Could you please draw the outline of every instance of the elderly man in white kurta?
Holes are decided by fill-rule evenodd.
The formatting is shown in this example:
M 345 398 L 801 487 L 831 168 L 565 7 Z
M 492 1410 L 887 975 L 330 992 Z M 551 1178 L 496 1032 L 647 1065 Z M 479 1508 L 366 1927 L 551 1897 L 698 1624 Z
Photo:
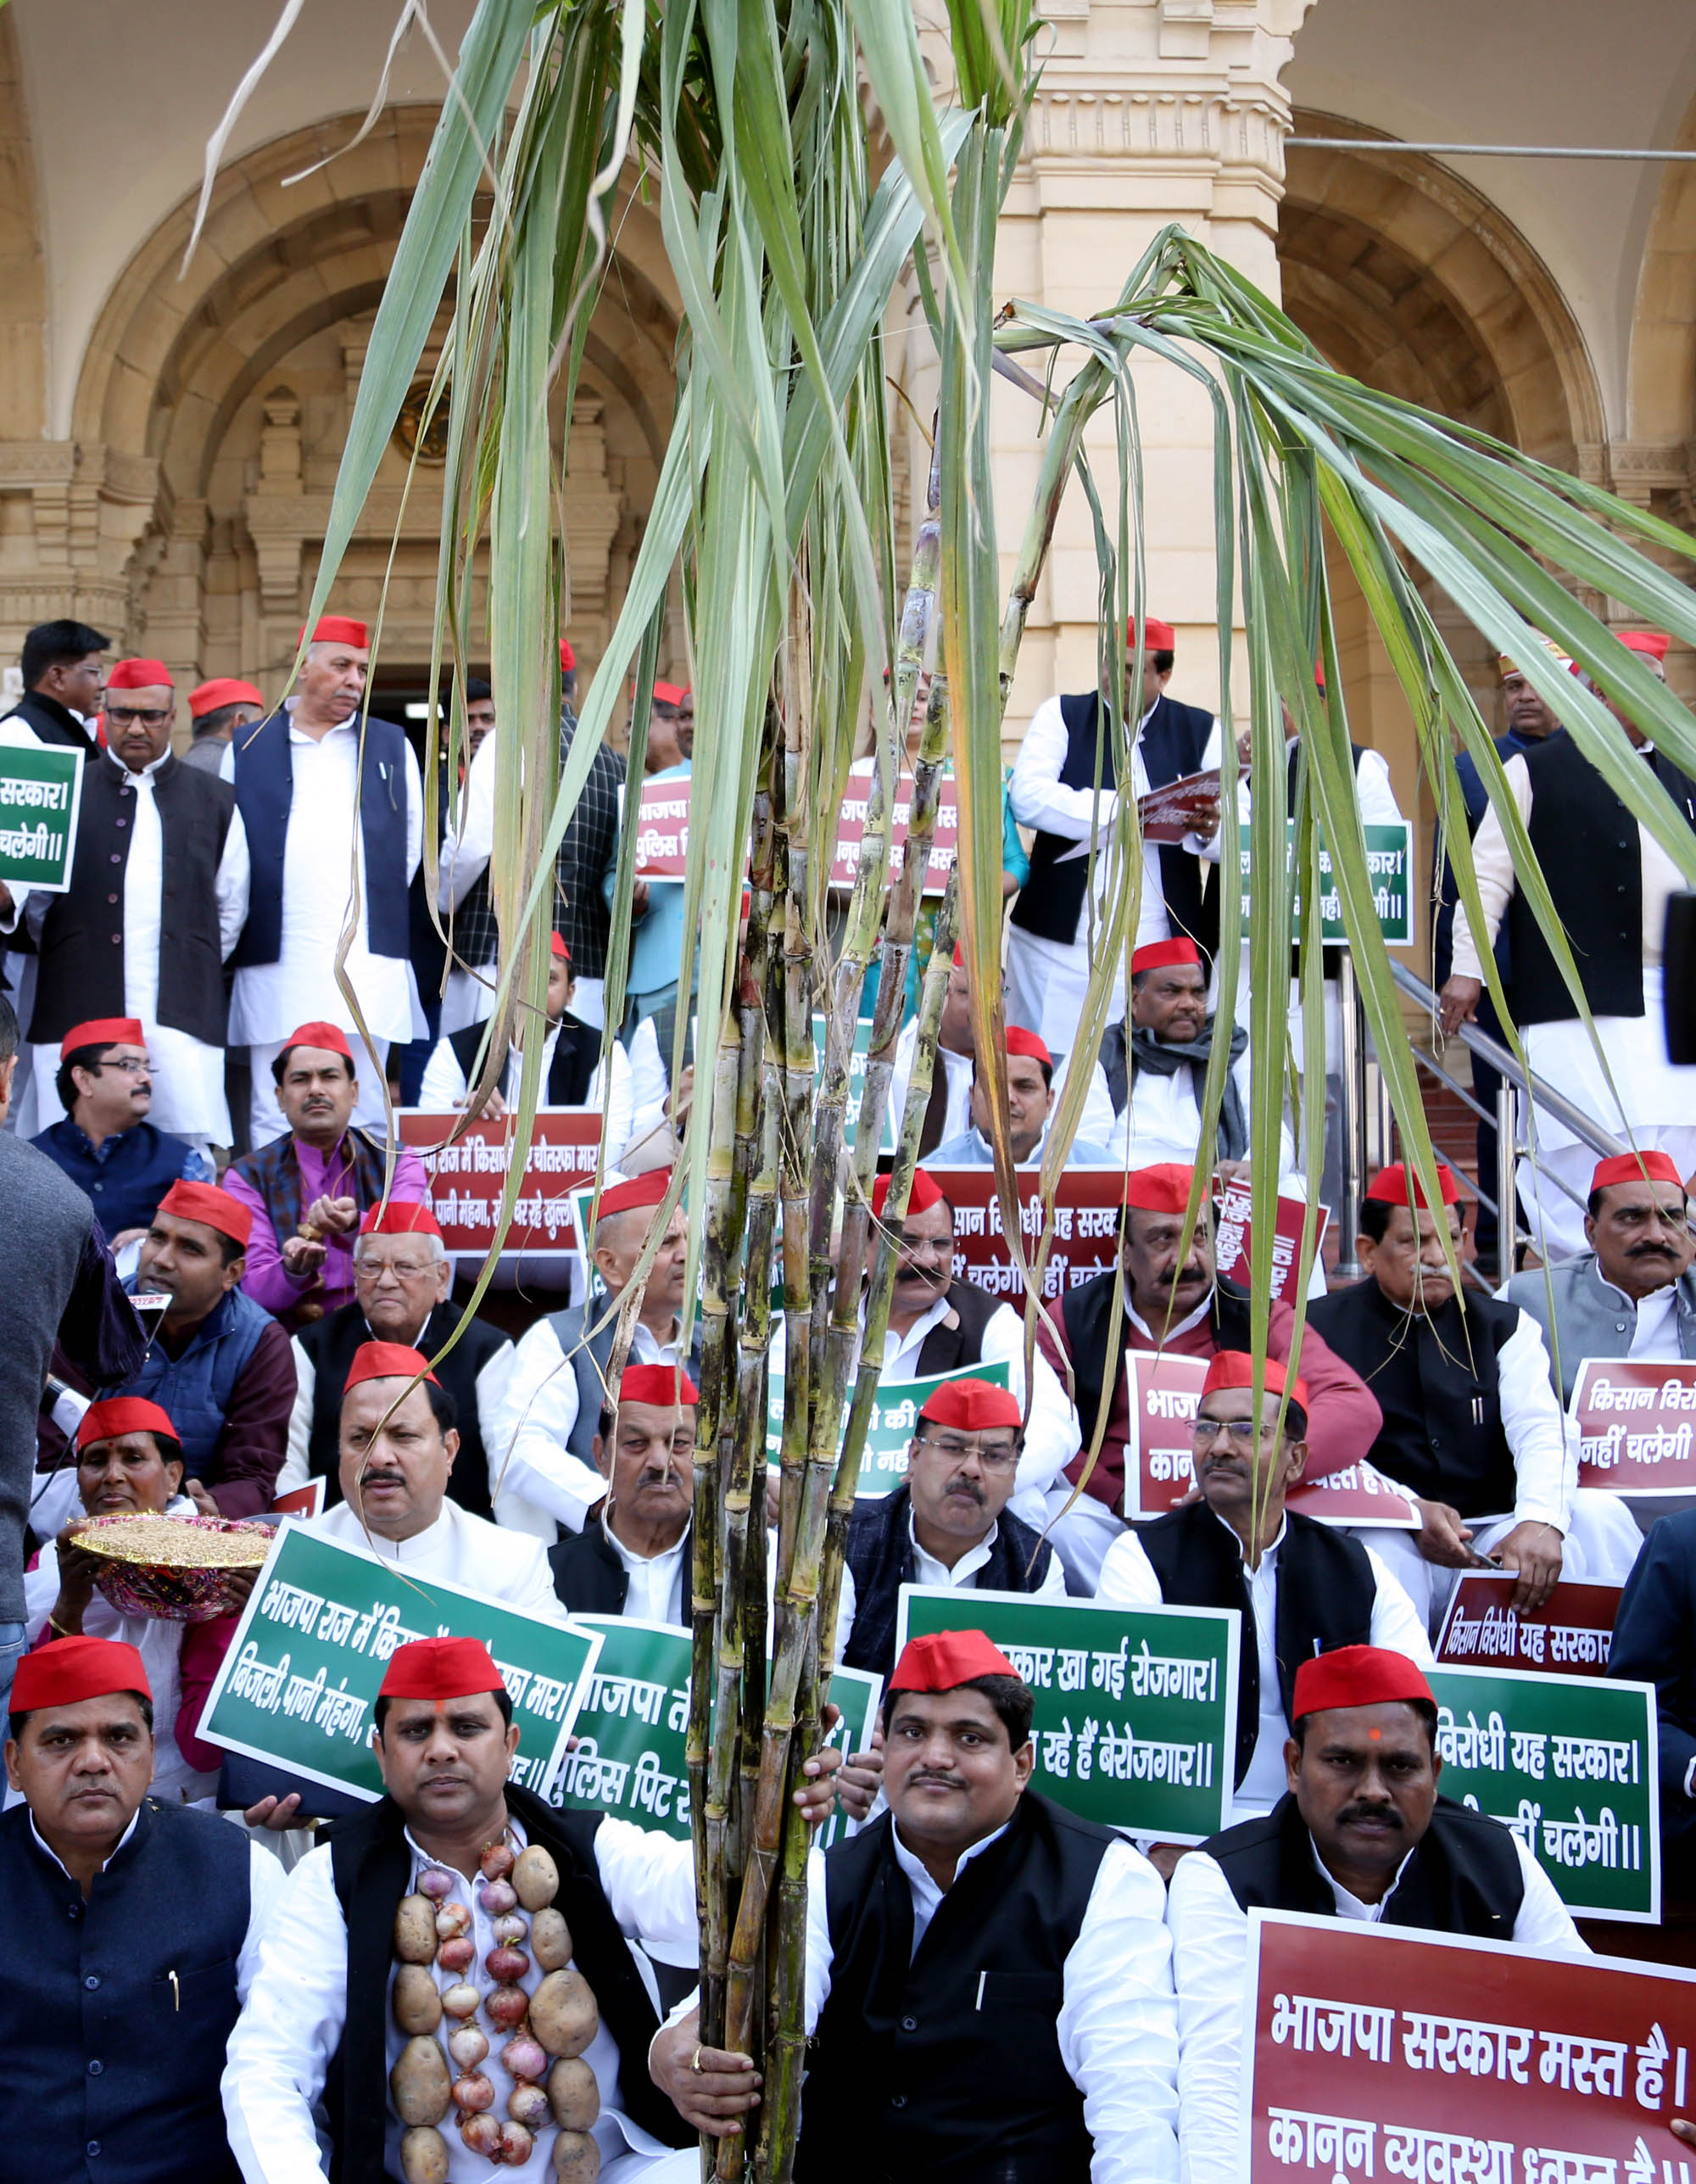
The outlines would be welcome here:
M 293 1026 L 307 1018 L 331 1021 L 365 1043 L 371 1060 L 356 1065 L 360 1095 L 353 1119 L 360 1127 L 382 1129 L 388 1047 L 423 1035 L 426 1027 L 410 957 L 409 887 L 421 859 L 423 801 L 418 764 L 402 729 L 361 713 L 368 663 L 365 623 L 329 615 L 315 624 L 295 695 L 266 722 L 235 736 L 226 755 L 222 778 L 233 781 L 254 865 L 251 909 L 236 952 L 229 1040 L 248 1047 L 252 1078 L 251 1142 L 255 1148 L 281 1134 L 284 1123 L 271 1096 L 271 1065 Z M 350 917 L 354 929 L 343 971 L 365 1019 L 363 1036 L 337 976 L 337 956 Z

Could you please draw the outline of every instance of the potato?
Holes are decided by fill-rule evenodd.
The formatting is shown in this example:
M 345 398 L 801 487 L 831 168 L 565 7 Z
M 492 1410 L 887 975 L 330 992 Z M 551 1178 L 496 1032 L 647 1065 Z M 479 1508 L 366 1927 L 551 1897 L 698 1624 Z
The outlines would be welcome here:
M 598 2119 L 600 2106 L 598 2086 L 592 2068 L 581 2059 L 563 2058 L 555 2063 L 547 2079 L 547 2093 L 555 2120 L 568 2132 L 586 2133 Z
M 434 2039 L 416 2036 L 408 2040 L 390 2074 L 390 2086 L 398 2117 L 406 2125 L 432 2125 L 444 2120 L 450 2103 L 451 2082 L 444 2051 Z
M 431 1971 L 421 1963 L 403 1963 L 396 1973 L 391 2005 L 396 2025 L 408 2035 L 427 2035 L 436 2031 L 443 2015 L 440 1995 Z
M 396 1909 L 393 1938 L 395 1953 L 403 1962 L 422 1965 L 433 1961 L 438 1941 L 435 1923 L 436 1906 L 421 1894 L 403 1896 Z
M 548 2054 L 558 2057 L 580 2056 L 594 2039 L 599 2026 L 599 2011 L 595 1997 L 581 1974 L 572 1969 L 552 1971 L 542 1981 L 530 1999 L 529 2019 L 532 2033 Z
M 448 2184 L 449 2175 L 449 2148 L 441 2133 L 431 2126 L 416 2126 L 404 2131 L 399 2148 L 403 2174 L 407 2184 Z
M 510 1880 L 523 1908 L 533 1913 L 550 1905 L 560 1886 L 560 1876 L 555 1861 L 544 1849 L 533 1844 L 519 1855 Z
M 545 1908 L 535 1913 L 531 1928 L 530 1947 L 538 1964 L 545 1972 L 562 1969 L 569 1963 L 572 1953 L 572 1935 L 563 1914 L 553 1908 Z
M 555 2177 L 566 2184 L 594 2184 L 600 2170 L 600 2152 L 595 2141 L 585 2132 L 561 2130 L 555 2142 L 553 2158 Z

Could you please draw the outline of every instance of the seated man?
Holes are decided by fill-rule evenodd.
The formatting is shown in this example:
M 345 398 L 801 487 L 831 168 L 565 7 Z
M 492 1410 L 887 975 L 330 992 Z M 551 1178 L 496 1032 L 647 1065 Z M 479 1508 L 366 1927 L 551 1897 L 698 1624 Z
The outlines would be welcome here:
M 1531 1315 L 1543 1330 L 1563 1406 L 1570 1404 L 1581 1364 L 1585 1358 L 1673 1360 L 1696 1358 L 1696 1237 L 1690 1229 L 1688 1201 L 1676 1165 L 1666 1153 L 1652 1150 L 1602 1159 L 1593 1171 L 1584 1227 L 1588 1248 L 1572 1259 L 1512 1276 L 1504 1293 L 1509 1302 Z
M 1246 1293 L 1217 1275 L 1210 1210 L 1204 1198 L 1186 1249 L 1181 1248 L 1194 1170 L 1188 1166 L 1161 1163 L 1126 1177 L 1121 1237 L 1124 1292 L 1122 1322 L 1111 1360 L 1107 1349 L 1115 1276 L 1107 1273 L 1068 1290 L 1039 1324 L 1039 1340 L 1076 1399 L 1081 1451 L 1067 1469 L 1065 1479 L 1085 1489 L 1073 1511 L 1058 1520 L 1053 1536 L 1077 1589 L 1094 1593 L 1106 1550 L 1121 1531 L 1130 1419 L 1125 1350 L 1209 1357 L 1218 1350 L 1252 1349 L 1250 1304 Z M 1370 1455 L 1381 1416 L 1368 1388 L 1308 1325 L 1303 1338 L 1299 1369 L 1308 1389 L 1306 1476 L 1319 1478 Z M 1288 1366 L 1295 1315 L 1289 1304 L 1275 1300 L 1269 1305 L 1269 1356 Z M 1106 1419 L 1098 1459 L 1085 1475 L 1098 1416 L 1105 1406 Z M 1052 1509 L 1063 1509 L 1070 1488 L 1061 1481 L 1050 1494 Z
M 354 1292 L 351 1247 L 363 1215 L 385 1197 L 385 1158 L 382 1148 L 364 1131 L 350 1126 L 360 1093 L 349 1036 L 332 1023 L 315 1022 L 298 1025 L 271 1064 L 287 1131 L 231 1165 L 224 1177 L 226 1187 L 251 1209 L 255 1219 L 243 1287 L 256 1302 L 293 1328 L 324 1316 L 350 1300 Z M 415 1203 L 428 1198 L 424 1171 L 416 1154 L 402 1148 L 396 1159 L 390 1198 Z
M 17 1970 L 0 2012 L 10 2065 L 0 2114 L 17 2175 L 47 2180 L 114 2173 L 129 2184 L 237 2184 L 218 2095 L 226 2040 L 252 1986 L 262 1933 L 284 1880 L 277 1858 L 216 1815 L 148 1794 L 156 1773 L 152 1695 L 145 1667 L 133 1646 L 86 1635 L 59 1640 L 20 1661 L 11 1693 L 6 1773 L 22 1801 L 0 1816 L 0 1913 Z
M 566 1532 L 548 1552 L 555 1588 L 568 1614 L 617 1615 L 689 1627 L 690 1593 L 689 1553 L 694 1493 L 694 1449 L 699 1392 L 693 1380 L 674 1366 L 629 1365 L 622 1373 L 616 1410 L 602 1406 L 593 1445 L 594 1465 L 606 1484 L 605 1501 L 578 1533 Z
M 180 1181 L 165 1193 L 142 1243 L 131 1293 L 161 1293 L 170 1299 L 141 1370 L 126 1385 L 126 1391 L 158 1404 L 176 1422 L 191 1491 L 204 1485 L 225 1517 L 251 1518 L 270 1509 L 285 1453 L 290 1411 L 295 1398 L 295 1369 L 286 1332 L 241 1289 L 252 1215 L 235 1195 L 209 1184 Z
M 1560 1899 L 1531 1852 L 1501 1822 L 1438 1796 L 1437 1710 L 1424 1673 L 1413 1662 L 1378 1648 L 1358 1645 L 1302 1661 L 1294 1678 L 1292 1738 L 1285 1748 L 1287 1790 L 1269 1816 L 1234 1826 L 1182 1859 L 1172 1878 L 1168 1908 L 1179 2005 L 1180 2135 L 1185 2184 L 1209 2184 L 1237 2173 L 1242 2016 L 1251 1909 L 1260 1907 L 1516 1944 L 1529 1958 L 1588 1953 Z
M 218 1516 L 218 1507 L 196 1483 L 192 1494 L 184 1491 L 182 1449 L 170 1416 L 155 1405 L 132 1396 L 95 1403 L 83 1416 L 77 1435 L 76 1480 L 83 1515 L 67 1523 L 25 1576 L 27 1634 L 33 1646 L 84 1635 L 133 1645 L 145 1668 L 159 1723 L 152 1788 L 155 1796 L 173 1802 L 209 1796 L 216 1786 L 217 1757 L 207 1767 L 205 1749 L 194 1749 L 198 1707 L 190 1714 L 181 1706 L 181 1659 L 209 1650 L 214 1673 L 232 1632 L 217 1623 L 192 1624 L 153 1615 L 121 1613 L 95 1586 L 102 1563 L 76 1543 L 84 1518 L 142 1513 Z M 253 1572 L 236 1578 L 237 1589 L 250 1589 Z
M 644 1247 L 652 1214 L 669 1189 L 671 1170 L 656 1170 L 602 1191 L 594 1240 L 594 1279 L 587 1304 L 553 1313 L 533 1325 L 516 1344 L 495 1450 L 505 1485 L 571 1532 L 582 1530 L 586 1516 L 605 1499 L 605 1482 L 594 1466 L 593 1444 L 604 1399 L 618 1311 Z M 699 1332 L 688 1355 L 680 1349 L 687 1234 L 682 1206 L 674 1209 L 644 1285 L 628 1355 L 628 1363 L 681 1366 L 697 1380 L 701 1369 Z
M 64 1115 L 30 1141 L 86 1193 L 114 1251 L 144 1232 L 165 1192 L 178 1179 L 210 1181 L 213 1173 L 199 1150 L 185 1138 L 167 1135 L 147 1120 L 153 1094 L 142 1025 L 138 1019 L 113 1019 L 77 1024 L 63 1038 L 55 1086 Z
M 1358 1249 L 1365 1278 L 1311 1305 L 1310 1323 L 1370 1387 L 1384 1416 L 1372 1461 L 1418 1498 L 1422 1526 L 1414 1533 L 1374 1530 L 1371 1542 L 1397 1574 L 1429 1627 L 1435 1629 L 1451 1588 L 1437 1572 L 1477 1567 L 1481 1556 L 1519 1575 L 1512 1605 L 1522 1610 L 1541 1606 L 1560 1577 L 1619 1584 L 1628 1573 L 1639 1540 L 1633 1519 L 1615 1495 L 1576 1492 L 1576 1448 L 1551 1387 L 1549 1362 L 1537 1321 L 1516 1306 L 1476 1292 L 1457 1295 L 1444 1254 L 1445 1237 L 1458 1258 L 1464 1231 L 1453 1171 L 1438 1163 L 1442 1220 L 1427 1208 L 1414 1171 L 1398 1162 L 1372 1180 L 1361 1206 Z
M 1010 1144 L 1016 1165 L 1035 1165 L 1041 1159 L 1050 1118 L 1057 1105 L 1054 1065 L 1048 1047 L 1036 1034 L 1015 1025 L 1006 1029 Z M 974 1062 L 969 1127 L 962 1134 L 942 1140 L 925 1163 L 929 1166 L 993 1165 L 995 1157 L 989 1134 L 990 1125 L 990 1089 Z M 1074 1142 L 1068 1155 L 1069 1165 L 1114 1165 L 1107 1147 L 1080 1136 Z
M 1021 1456 L 1022 1407 L 1009 1392 L 979 1379 L 950 1380 L 931 1394 L 922 1409 L 910 1445 L 907 1479 L 888 1496 L 857 1501 L 850 1519 L 835 1636 L 835 1658 L 845 1666 L 887 1675 L 895 1661 L 899 1594 L 901 1584 L 983 1588 L 1063 1599 L 1066 1590 L 1063 1565 L 1046 1540 L 1007 1511 Z
M 278 1481 L 278 1493 L 325 1477 L 327 1508 L 341 1500 L 339 1422 L 342 1394 L 355 1351 L 371 1340 L 399 1345 L 435 1359 L 433 1371 L 454 1404 L 460 1444 L 451 1479 L 451 1499 L 461 1508 L 485 1518 L 494 1514 L 488 1451 L 511 1363 L 514 1345 L 505 1333 L 477 1317 L 465 1323 L 450 1299 L 452 1266 L 435 1219 L 427 1204 L 393 1201 L 365 1212 L 352 1249 L 355 1295 L 350 1303 L 294 1335 L 293 1344 L 298 1384 L 288 1432 L 288 1458 Z
M 1192 1433 L 1198 1498 L 1124 1533 L 1107 1549 L 1096 1598 L 1117 1607 L 1174 1606 L 1236 1608 L 1241 1611 L 1233 1822 L 1264 1814 L 1283 1796 L 1294 1674 L 1298 1665 L 1317 1653 L 1367 1642 L 1402 1652 L 1426 1667 L 1433 1664 L 1426 1634 L 1403 1590 L 1376 1556 L 1346 1533 L 1285 1508 L 1286 1494 L 1302 1477 L 1307 1455 L 1307 1384 L 1269 1358 L 1264 1366 L 1259 1422 L 1254 1422 L 1252 1358 L 1246 1353 L 1219 1351 L 1209 1366 Z M 1162 1844 L 1152 1855 L 1168 1875 L 1180 1852 Z
M 1685 1860 L 1696 1837 L 1696 1509 L 1685 1508 L 1660 1518 L 1651 1528 L 1616 1608 L 1607 1674 L 1656 1686 L 1661 1840 L 1671 1894 L 1686 1904 L 1695 1892 Z
M 795 2173 L 798 2184 L 865 2176 L 946 2184 L 1171 2183 L 1177 2176 L 1176 2030 L 1160 1883 L 1145 1858 L 1116 1831 L 1078 1818 L 1031 1790 L 1033 1693 L 980 1631 L 919 1636 L 904 1649 L 883 1701 L 888 1811 L 827 1853 L 813 1852 L 808 1881 L 806 2029 L 812 2038 Z M 758 2100 L 747 2057 L 700 2047 L 694 2014 L 659 2036 L 650 2067 L 689 2121 L 714 2137 L 728 2135 Z

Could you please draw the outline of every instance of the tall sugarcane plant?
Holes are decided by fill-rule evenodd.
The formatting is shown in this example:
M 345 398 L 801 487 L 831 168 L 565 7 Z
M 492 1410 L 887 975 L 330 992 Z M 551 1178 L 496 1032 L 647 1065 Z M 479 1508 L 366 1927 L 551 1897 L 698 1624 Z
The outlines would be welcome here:
M 639 777 L 649 684 L 672 585 L 680 585 L 697 716 L 683 930 L 699 936 L 695 1092 L 667 1202 L 691 1207 L 689 1288 L 704 1332 L 692 1553 L 693 1685 L 688 1748 L 700 1908 L 703 2040 L 748 2050 L 766 2074 L 757 2124 L 712 2153 L 719 2176 L 788 2177 L 801 2102 L 806 1841 L 789 1797 L 827 1695 L 845 1533 L 877 1382 L 907 1198 L 957 931 L 974 975 L 973 1025 L 990 1085 L 1001 1227 L 1028 1274 L 1027 1341 L 1033 1339 L 1058 1176 L 1134 935 L 1144 869 L 1130 798 L 1119 799 L 1090 846 L 1093 975 L 1040 1188 L 1050 1223 L 1027 1251 L 1016 1200 L 1001 1049 L 1001 726 L 1020 641 L 1065 494 L 1088 509 L 1099 567 L 1103 778 L 1130 779 L 1121 629 L 1143 610 L 1146 542 L 1138 410 L 1186 373 L 1212 404 L 1224 783 L 1222 869 L 1238 869 L 1237 736 L 1278 795 L 1250 799 L 1251 909 L 1224 889 L 1217 1008 L 1230 1020 L 1246 963 L 1252 1042 L 1253 1344 L 1265 1355 L 1280 1120 L 1291 1111 L 1317 1202 L 1324 1074 L 1318 945 L 1303 945 L 1307 1051 L 1291 1052 L 1283 695 L 1307 750 L 1293 857 L 1309 900 L 1323 836 L 1353 941 L 1357 979 L 1406 1148 L 1431 1193 L 1434 1159 L 1373 901 L 1336 649 L 1331 566 L 1347 560 L 1400 680 L 1469 913 L 1480 905 L 1449 754 L 1469 748 L 1508 832 L 1520 881 L 1582 1009 L 1575 970 L 1492 742 L 1417 584 L 1421 572 L 1550 698 L 1602 774 L 1696 879 L 1696 845 L 1610 714 L 1530 641 L 1539 628 L 1584 664 L 1681 765 L 1696 771 L 1696 723 L 1573 593 L 1578 586 L 1696 644 L 1696 604 L 1675 575 L 1692 542 L 1644 512 L 1333 371 L 1265 296 L 1177 227 L 1159 233 L 1088 320 L 996 296 L 993 249 L 1033 81 L 1029 0 L 949 0 L 955 95 L 938 105 L 908 10 L 879 0 L 479 0 L 371 336 L 311 610 L 324 604 L 439 310 L 449 324 L 430 395 L 448 414 L 435 661 L 488 657 L 500 724 L 494 880 L 503 964 L 474 1109 L 515 1036 L 526 1061 L 510 1129 L 527 1137 L 541 1085 L 541 995 L 557 846 L 635 669 L 631 776 Z M 657 204 L 682 310 L 676 416 L 628 591 L 561 765 L 555 637 L 568 618 L 558 391 L 567 419 L 621 209 L 637 191 Z M 903 279 L 916 284 L 941 365 L 928 491 L 911 541 L 897 536 L 884 329 Z M 871 1221 L 869 1198 L 944 764 L 955 774 L 962 846 L 936 918 L 884 1223 Z M 1041 459 L 1034 503 L 1009 521 L 994 495 L 988 422 L 997 383 L 1015 388 Z M 868 750 L 874 762 L 862 842 L 845 902 L 828 885 L 851 763 Z M 858 1132 L 845 1131 L 849 1058 L 868 968 L 880 974 Z M 634 866 L 627 829 L 614 892 L 607 1021 L 619 1019 Z M 907 847 L 889 884 L 890 813 L 912 722 L 920 723 Z M 768 1377 L 780 1334 L 784 1392 L 774 1532 L 767 1525 Z M 1216 1042 L 1191 1220 L 1201 1218 L 1227 1061 Z M 458 698 L 442 736 L 451 762 L 464 736 Z M 475 576 L 488 580 L 487 626 L 472 612 Z

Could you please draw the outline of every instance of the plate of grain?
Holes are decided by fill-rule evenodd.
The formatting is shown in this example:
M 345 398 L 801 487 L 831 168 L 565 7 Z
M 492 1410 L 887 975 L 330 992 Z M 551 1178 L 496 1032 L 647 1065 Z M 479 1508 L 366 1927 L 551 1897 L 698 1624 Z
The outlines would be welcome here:
M 263 1564 L 277 1535 L 273 1527 L 261 1522 L 148 1513 L 118 1513 L 91 1519 L 77 1528 L 75 1543 L 103 1562 L 96 1581 L 102 1593 L 120 1612 L 198 1623 L 235 1612 L 246 1599 L 248 1577 Z

